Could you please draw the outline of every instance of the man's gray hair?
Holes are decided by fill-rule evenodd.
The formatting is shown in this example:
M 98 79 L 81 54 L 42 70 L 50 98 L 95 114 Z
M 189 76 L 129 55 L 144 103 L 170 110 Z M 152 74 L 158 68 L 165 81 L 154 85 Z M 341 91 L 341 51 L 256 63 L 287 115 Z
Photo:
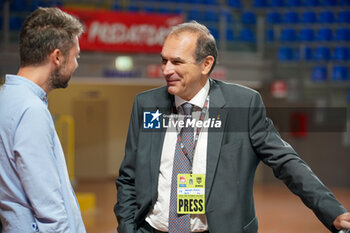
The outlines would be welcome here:
M 214 60 L 213 66 L 212 67 L 209 73 L 211 73 L 215 66 L 217 60 L 218 52 L 216 43 L 215 39 L 207 27 L 193 20 L 192 21 L 180 24 L 173 27 L 172 28 L 168 36 L 175 35 L 175 36 L 185 32 L 193 33 L 198 35 L 197 38 L 196 48 L 194 54 L 194 56 L 196 63 L 199 63 L 208 56 L 213 56 Z

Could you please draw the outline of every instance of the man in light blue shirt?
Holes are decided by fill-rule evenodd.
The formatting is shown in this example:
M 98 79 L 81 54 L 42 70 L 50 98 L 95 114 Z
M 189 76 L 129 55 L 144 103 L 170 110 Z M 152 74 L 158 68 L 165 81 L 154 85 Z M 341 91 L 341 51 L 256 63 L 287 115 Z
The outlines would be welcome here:
M 47 95 L 53 89 L 66 87 L 74 70 L 78 67 L 77 59 L 80 53 L 78 38 L 83 31 L 83 26 L 76 18 L 56 8 L 39 8 L 30 15 L 23 24 L 20 34 L 20 68 L 17 75 L 6 75 L 6 80 L 0 91 L 0 219 L 4 233 L 27 233 L 31 232 L 60 233 L 84 233 L 85 229 L 78 204 L 68 176 L 64 155 L 48 108 Z

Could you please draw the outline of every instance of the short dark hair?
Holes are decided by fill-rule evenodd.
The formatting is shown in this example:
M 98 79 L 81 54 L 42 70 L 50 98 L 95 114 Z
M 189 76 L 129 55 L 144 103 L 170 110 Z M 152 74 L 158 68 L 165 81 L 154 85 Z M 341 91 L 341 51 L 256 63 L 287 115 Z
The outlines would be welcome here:
M 19 39 L 20 61 L 20 66 L 22 67 L 30 65 L 37 65 L 42 63 L 46 59 L 48 55 L 56 49 L 58 49 L 62 52 L 63 56 L 67 56 L 69 50 L 73 47 L 76 36 L 80 36 L 84 30 L 83 26 L 78 19 L 68 14 L 57 8 L 42 8 L 40 7 L 28 16 L 21 29 Z
M 170 32 L 168 36 L 173 35 L 178 35 L 184 32 L 188 32 L 193 33 L 198 35 L 197 38 L 196 48 L 194 53 L 194 57 L 196 62 L 199 63 L 205 58 L 210 55 L 214 57 L 214 62 L 212 67 L 209 73 L 211 73 L 215 66 L 217 60 L 218 52 L 218 51 L 215 39 L 207 27 L 193 20 L 192 21 L 180 24 L 173 27 Z

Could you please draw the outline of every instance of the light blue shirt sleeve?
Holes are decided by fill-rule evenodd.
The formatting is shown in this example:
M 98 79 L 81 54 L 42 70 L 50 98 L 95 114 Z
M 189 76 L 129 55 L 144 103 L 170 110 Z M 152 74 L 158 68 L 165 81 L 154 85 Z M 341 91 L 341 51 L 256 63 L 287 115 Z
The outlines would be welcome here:
M 0 219 L 2 223 L 2 233 L 27 233 L 31 232 L 58 233 L 82 233 L 86 232 L 78 203 L 69 179 L 64 153 L 57 135 L 52 117 L 48 109 L 47 94 L 42 88 L 28 79 L 15 75 L 6 75 L 6 82 L 0 90 L 0 205 Z
M 72 232 L 69 228 L 69 223 L 62 192 L 62 186 L 59 175 L 59 165 L 55 157 L 53 140 L 55 131 L 54 132 L 51 115 L 48 110 L 39 105 L 31 105 L 23 114 L 15 133 L 14 138 L 14 153 L 15 151 L 14 163 L 17 168 L 18 176 L 23 186 L 27 198 L 32 207 L 36 219 L 36 223 L 41 232 Z

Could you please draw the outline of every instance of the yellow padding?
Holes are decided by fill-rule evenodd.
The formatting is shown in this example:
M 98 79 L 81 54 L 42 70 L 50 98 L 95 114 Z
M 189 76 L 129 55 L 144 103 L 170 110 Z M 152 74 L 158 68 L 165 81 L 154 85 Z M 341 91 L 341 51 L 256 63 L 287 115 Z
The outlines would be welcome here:
M 77 199 L 80 206 L 80 210 L 83 211 L 85 211 L 95 209 L 96 205 L 96 197 L 94 193 L 76 193 Z

